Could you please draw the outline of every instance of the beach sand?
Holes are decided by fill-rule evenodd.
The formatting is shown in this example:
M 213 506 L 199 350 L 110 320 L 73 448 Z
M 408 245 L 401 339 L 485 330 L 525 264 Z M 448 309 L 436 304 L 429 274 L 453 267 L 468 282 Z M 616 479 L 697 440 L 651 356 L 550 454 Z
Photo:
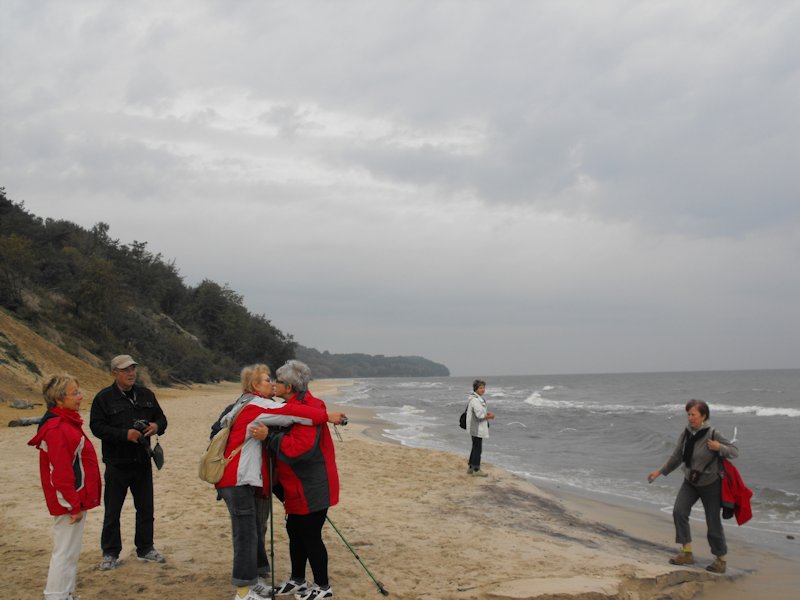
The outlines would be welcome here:
M 329 517 L 378 580 L 395 599 L 606 599 L 641 600 L 657 598 L 731 600 L 760 597 L 776 599 L 795 598 L 800 579 L 794 563 L 763 550 L 732 543 L 728 575 L 715 576 L 702 569 L 711 559 L 704 541 L 704 525 L 696 525 L 698 567 L 678 568 L 666 564 L 674 548 L 672 523 L 668 515 L 626 509 L 556 492 L 548 492 L 489 464 L 484 466 L 490 477 L 480 479 L 466 476 L 465 456 L 406 447 L 379 439 L 383 425 L 368 410 L 346 407 L 351 423 L 338 429 L 343 440 L 334 437 L 342 489 L 340 504 L 329 510 Z M 79 569 L 77 592 L 82 599 L 197 600 L 232 598 L 230 524 L 225 504 L 216 500 L 214 488 L 197 478 L 197 462 L 207 443 L 208 429 L 222 409 L 239 395 L 236 384 L 226 383 L 182 389 L 163 389 L 156 391 L 170 424 L 161 441 L 167 459 L 163 470 L 155 473 L 156 547 L 168 558 L 165 565 L 137 562 L 132 546 L 134 509 L 129 497 L 122 512 L 123 563 L 111 572 L 98 572 L 102 507 L 89 512 Z M 37 452 L 25 444 L 34 435 L 34 427 L 6 428 L 8 411 L 1 412 L 0 449 L 5 462 L 0 473 L 0 560 L 0 599 L 24 600 L 41 598 L 51 550 L 51 516 L 47 513 L 39 481 Z M 337 599 L 381 598 L 377 586 L 332 528 L 326 524 L 324 535 L 329 554 L 331 581 Z M 275 501 L 274 551 L 276 582 L 290 573 L 282 506 Z M 337 389 L 348 381 L 312 381 L 311 390 L 335 408 Z M 80 412 L 88 421 L 88 406 Z

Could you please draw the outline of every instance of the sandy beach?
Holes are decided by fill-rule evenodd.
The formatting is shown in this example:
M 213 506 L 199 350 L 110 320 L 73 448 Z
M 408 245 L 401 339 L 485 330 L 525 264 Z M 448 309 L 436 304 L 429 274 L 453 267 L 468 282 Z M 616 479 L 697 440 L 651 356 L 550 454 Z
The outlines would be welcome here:
M 406 447 L 380 440 L 381 425 L 369 411 L 349 408 L 350 425 L 338 428 L 342 441 L 334 436 L 342 488 L 341 503 L 328 512 L 331 519 L 393 599 L 621 599 L 690 598 L 740 600 L 748 598 L 793 598 L 800 581 L 794 562 L 754 547 L 732 543 L 727 576 L 710 575 L 703 568 L 711 559 L 700 524 L 695 545 L 699 564 L 691 568 L 671 567 L 666 560 L 674 549 L 672 524 L 669 515 L 639 512 L 559 493 L 547 492 L 488 463 L 485 480 L 466 476 L 463 456 Z M 230 524 L 224 503 L 216 501 L 213 487 L 197 479 L 197 461 L 206 444 L 209 426 L 225 406 L 238 397 L 238 385 L 224 383 L 183 389 L 163 389 L 156 391 L 170 425 L 160 440 L 166 455 L 164 470 L 155 473 L 156 546 L 168 559 L 164 565 L 138 563 L 132 548 L 134 510 L 130 497 L 123 512 L 123 563 L 114 571 L 98 572 L 102 507 L 89 512 L 76 589 L 82 600 L 107 599 L 217 599 L 232 598 Z M 6 428 L 7 421 L 21 415 L 3 407 L 0 446 L 5 462 L 0 474 L 0 558 L 5 566 L 0 577 L 0 598 L 14 600 L 41 599 L 51 548 L 50 532 L 52 517 L 47 513 L 39 481 L 37 452 L 25 444 L 34 435 L 34 427 Z M 324 528 L 330 559 L 331 583 L 338 599 L 381 598 L 376 586 L 330 525 Z M 276 580 L 282 580 L 290 572 L 282 506 L 275 501 L 274 547 Z M 348 381 L 312 381 L 312 391 L 335 407 L 337 390 Z M 80 411 L 88 420 L 88 405 Z

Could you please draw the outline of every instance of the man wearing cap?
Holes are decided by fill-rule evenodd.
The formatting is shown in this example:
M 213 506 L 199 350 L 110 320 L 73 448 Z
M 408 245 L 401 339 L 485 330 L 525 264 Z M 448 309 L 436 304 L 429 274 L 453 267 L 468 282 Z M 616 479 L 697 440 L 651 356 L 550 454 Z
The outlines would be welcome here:
M 129 487 L 133 496 L 136 513 L 135 545 L 138 560 L 162 563 L 166 560 L 153 546 L 154 507 L 152 469 L 150 457 L 150 437 L 155 434 L 163 434 L 167 426 L 167 420 L 152 391 L 142 385 L 136 385 L 137 363 L 130 355 L 119 355 L 112 359 L 110 365 L 114 382 L 95 396 L 90 413 L 90 428 L 94 435 L 101 440 L 103 460 L 105 464 L 104 485 L 104 519 L 101 537 L 102 559 L 99 570 L 111 570 L 117 566 L 122 547 L 120 527 L 120 515 Z

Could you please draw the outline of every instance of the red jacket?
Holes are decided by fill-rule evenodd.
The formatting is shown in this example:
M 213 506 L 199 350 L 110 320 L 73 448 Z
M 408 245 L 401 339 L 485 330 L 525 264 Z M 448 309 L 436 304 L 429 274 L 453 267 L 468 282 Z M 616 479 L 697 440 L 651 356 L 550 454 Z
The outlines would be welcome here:
M 285 403 L 246 392 L 234 404 L 235 416 L 224 453 L 227 458 L 241 445 L 240 450 L 225 467 L 222 479 L 216 484 L 216 488 L 244 485 L 268 488 L 269 476 L 264 444 L 260 441 L 248 436 L 248 428 L 251 423 L 258 421 L 268 426 L 279 427 L 288 427 L 295 423 L 314 425 L 327 422 L 328 416 L 323 404 L 322 409 L 303 405 Z M 230 418 L 229 413 L 220 419 Z
M 738 525 L 742 525 L 752 518 L 752 512 L 750 502 L 753 492 L 747 488 L 743 481 L 737 468 L 727 459 L 722 460 L 724 475 L 722 482 L 722 500 L 723 508 L 732 508 Z
M 298 425 L 291 426 L 290 431 L 269 435 L 269 449 L 276 453 L 278 479 L 283 488 L 285 510 L 287 514 L 308 514 L 328 508 L 337 504 L 339 499 L 339 481 L 333 442 L 327 424 L 316 426 Z M 294 396 L 286 403 L 296 405 L 298 403 L 313 407 L 326 408 L 323 401 L 306 392 Z
M 99 467 L 96 453 L 92 443 L 82 430 L 82 419 L 76 411 L 56 407 L 48 410 L 39 426 L 37 433 L 28 443 L 40 450 L 40 477 L 48 509 L 52 515 L 75 514 L 99 506 L 101 499 L 101 483 Z

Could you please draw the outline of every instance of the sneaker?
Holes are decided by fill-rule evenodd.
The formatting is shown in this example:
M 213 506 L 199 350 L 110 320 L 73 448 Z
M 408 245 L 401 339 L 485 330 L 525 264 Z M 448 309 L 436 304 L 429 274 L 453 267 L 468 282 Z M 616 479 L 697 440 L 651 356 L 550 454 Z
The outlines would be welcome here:
M 99 571 L 107 571 L 115 569 L 118 565 L 120 561 L 117 557 L 110 555 L 103 555 L 102 561 L 99 566 Z
M 151 562 L 158 563 L 165 563 L 165 557 L 158 552 L 154 547 L 148 552 L 144 555 L 138 556 L 137 554 L 137 559 L 141 561 Z
M 295 600 L 322 600 L 324 599 L 333 598 L 334 595 L 330 586 L 320 586 L 315 585 L 309 589 L 305 594 L 295 594 Z
M 488 474 L 485 472 L 481 470 L 474 470 L 472 473 L 473 476 L 478 477 L 488 477 Z
M 726 561 L 717 557 L 713 562 L 706 567 L 706 570 L 713 573 L 724 574 L 726 571 Z
M 297 594 L 305 594 L 310 588 L 309 584 L 305 581 L 300 582 L 290 578 L 278 586 L 275 591 L 275 596 Z
M 249 588 L 248 593 L 243 597 L 238 595 L 238 592 L 235 593 L 234 600 L 270 600 L 272 590 L 270 586 L 265 586 L 261 584 L 256 584 Z
M 669 563 L 675 565 L 685 565 L 694 564 L 693 553 L 691 552 L 680 551 L 677 555 L 669 559 Z

